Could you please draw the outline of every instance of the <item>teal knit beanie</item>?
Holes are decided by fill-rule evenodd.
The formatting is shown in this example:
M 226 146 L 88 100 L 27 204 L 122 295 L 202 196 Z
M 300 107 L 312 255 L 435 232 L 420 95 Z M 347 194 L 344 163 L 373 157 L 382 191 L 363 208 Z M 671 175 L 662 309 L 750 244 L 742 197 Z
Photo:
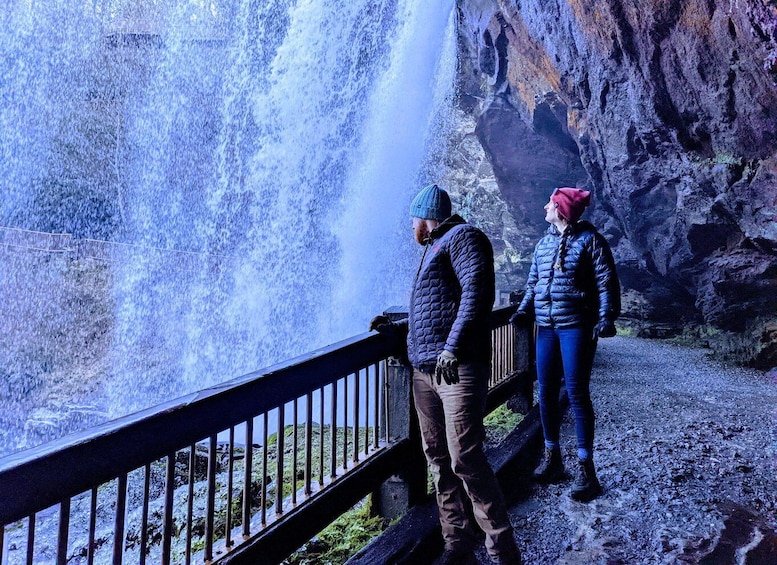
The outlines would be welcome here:
M 444 190 L 439 188 L 435 183 L 427 186 L 421 190 L 411 203 L 410 212 L 411 217 L 441 221 L 451 216 L 452 210 L 451 201 L 448 193 Z

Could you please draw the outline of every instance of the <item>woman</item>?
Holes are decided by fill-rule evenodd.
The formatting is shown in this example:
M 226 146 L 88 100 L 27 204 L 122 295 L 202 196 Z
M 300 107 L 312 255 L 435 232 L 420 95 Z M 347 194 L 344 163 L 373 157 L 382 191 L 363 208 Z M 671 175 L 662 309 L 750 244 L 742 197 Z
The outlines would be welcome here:
M 589 222 L 578 220 L 590 202 L 590 192 L 581 189 L 564 187 L 556 189 L 545 206 L 545 219 L 550 225 L 546 234 L 536 245 L 524 297 L 511 321 L 516 326 L 526 326 L 533 320 L 536 325 L 536 362 L 541 420 L 545 443 L 544 457 L 532 476 L 539 482 L 558 482 L 565 477 L 559 442 L 561 415 L 559 404 L 560 385 L 563 376 L 573 414 L 577 439 L 578 471 L 571 493 L 572 499 L 588 502 L 602 493 L 593 464 L 594 416 L 589 387 L 592 364 L 598 338 L 615 336 L 614 321 L 620 313 L 620 288 L 611 251 L 604 237 Z

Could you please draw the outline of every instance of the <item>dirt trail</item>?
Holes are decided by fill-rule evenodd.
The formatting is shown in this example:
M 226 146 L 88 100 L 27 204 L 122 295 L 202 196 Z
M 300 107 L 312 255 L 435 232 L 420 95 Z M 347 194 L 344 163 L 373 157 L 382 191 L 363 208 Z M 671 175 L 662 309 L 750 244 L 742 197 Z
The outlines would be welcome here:
M 711 565 L 742 563 L 764 565 L 777 564 L 777 384 L 774 373 L 726 367 L 708 359 L 706 350 L 685 348 L 657 341 L 618 337 L 601 341 L 594 369 L 592 393 L 597 416 L 595 458 L 604 494 L 590 504 L 575 503 L 567 495 L 572 480 L 555 486 L 526 485 L 525 495 L 511 506 L 511 516 L 526 564 L 579 564 L 626 565 L 692 563 Z M 561 433 L 566 467 L 573 470 L 575 452 L 574 433 L 568 413 Z

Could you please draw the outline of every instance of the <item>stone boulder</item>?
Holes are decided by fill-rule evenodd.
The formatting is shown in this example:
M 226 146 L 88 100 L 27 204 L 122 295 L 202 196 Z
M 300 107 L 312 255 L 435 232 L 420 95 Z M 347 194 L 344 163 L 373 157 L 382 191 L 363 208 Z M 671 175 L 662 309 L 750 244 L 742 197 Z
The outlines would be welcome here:
M 595 201 L 587 215 L 611 241 L 624 285 L 625 314 L 639 328 L 662 327 L 666 333 L 678 332 L 689 323 L 702 323 L 724 332 L 756 332 L 762 339 L 777 316 L 777 73 L 777 6 L 768 0 L 679 0 L 671 3 L 648 0 L 608 0 L 599 3 L 553 0 L 543 3 L 496 0 L 463 0 L 459 5 L 460 85 L 462 108 L 476 118 L 475 132 L 492 166 L 499 190 L 524 237 L 538 238 L 545 228 L 541 208 L 555 186 L 579 186 L 592 190 Z

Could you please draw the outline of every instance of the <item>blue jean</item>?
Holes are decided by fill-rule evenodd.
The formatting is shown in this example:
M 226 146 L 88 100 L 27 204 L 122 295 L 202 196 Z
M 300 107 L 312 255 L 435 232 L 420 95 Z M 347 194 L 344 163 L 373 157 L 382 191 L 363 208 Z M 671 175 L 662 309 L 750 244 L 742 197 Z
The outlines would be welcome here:
M 593 329 L 588 327 L 562 328 L 537 327 L 536 345 L 536 363 L 539 394 L 540 413 L 546 447 L 557 447 L 559 443 L 561 412 L 559 404 L 559 395 L 562 377 L 566 387 L 574 420 L 577 439 L 578 456 L 583 460 L 592 457 L 593 450 L 595 417 L 590 394 L 590 380 L 593 360 L 597 342 L 593 335 Z
M 485 429 L 483 423 L 490 366 L 486 363 L 461 364 L 458 370 L 460 382 L 456 384 L 437 383 L 432 374 L 415 369 L 413 377 L 414 402 L 418 416 L 424 451 L 434 480 L 441 528 L 446 549 L 469 549 L 474 545 L 475 539 L 467 508 L 467 497 L 471 503 L 475 520 L 486 535 L 485 545 L 489 554 L 496 557 L 514 548 L 513 534 L 501 488 L 483 452 Z

